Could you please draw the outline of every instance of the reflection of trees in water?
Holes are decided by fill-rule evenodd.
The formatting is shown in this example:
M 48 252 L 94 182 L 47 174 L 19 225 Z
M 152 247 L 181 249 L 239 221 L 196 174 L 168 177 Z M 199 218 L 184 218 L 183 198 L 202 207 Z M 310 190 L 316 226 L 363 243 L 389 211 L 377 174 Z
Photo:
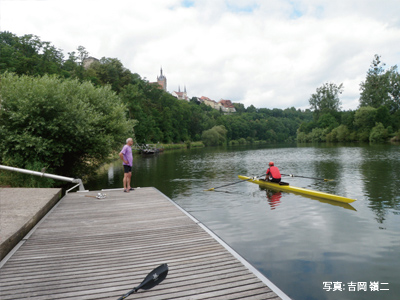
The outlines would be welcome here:
M 361 172 L 364 177 L 364 187 L 365 195 L 369 201 L 369 207 L 373 210 L 376 215 L 376 219 L 381 225 L 385 221 L 390 208 L 399 211 L 400 211 L 400 197 L 399 193 L 400 171 L 399 148 L 388 145 L 377 145 L 369 147 L 362 148 L 363 158 L 361 166 Z
M 369 206 L 375 214 L 377 222 L 381 224 L 385 221 L 387 215 L 391 209 L 400 211 L 400 197 L 399 192 L 400 173 L 399 148 L 392 145 L 366 145 L 359 147 L 352 147 L 345 148 L 341 147 L 327 148 L 322 147 L 314 148 L 314 155 L 312 163 L 314 168 L 313 173 L 318 177 L 334 179 L 327 184 L 323 182 L 315 182 L 314 185 L 324 191 L 329 192 L 334 192 L 339 190 L 346 185 L 353 185 L 358 188 L 360 184 L 365 198 L 369 200 Z M 356 176 L 361 174 L 361 179 Z M 350 165 L 353 169 L 349 168 Z

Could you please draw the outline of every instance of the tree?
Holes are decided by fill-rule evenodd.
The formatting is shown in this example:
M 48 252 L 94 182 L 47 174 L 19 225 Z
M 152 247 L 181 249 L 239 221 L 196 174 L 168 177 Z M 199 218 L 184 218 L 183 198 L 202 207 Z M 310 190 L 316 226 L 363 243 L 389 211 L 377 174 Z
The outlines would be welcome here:
M 309 99 L 309 103 L 314 113 L 314 119 L 318 120 L 320 116 L 327 113 L 334 114 L 340 111 L 341 107 L 341 103 L 339 98 L 339 94 L 341 94 L 343 90 L 343 86 L 342 82 L 339 86 L 333 83 L 324 83 L 321 87 L 317 88 L 316 93 L 311 95 L 311 98 Z
M 389 106 L 389 110 L 391 113 L 395 113 L 400 111 L 400 75 L 397 70 L 397 66 L 393 66 L 389 71 L 389 77 L 390 89 L 389 93 L 390 97 Z
M 244 104 L 240 103 L 233 103 L 233 104 L 235 108 L 236 112 L 240 114 L 246 112 L 246 107 L 245 109 Z
M 255 107 L 253 106 L 255 105 L 249 105 L 251 106 L 247 107 L 246 111 L 249 113 L 256 113 L 257 112 L 257 108 Z
M 217 126 L 215 126 L 212 128 L 203 132 L 202 136 L 202 140 L 205 145 L 208 146 L 216 146 L 224 144 L 226 141 L 226 137 L 227 131 L 225 127 L 221 125 Z
M 354 124 L 357 130 L 358 138 L 358 140 L 363 141 L 368 141 L 369 139 L 370 134 L 371 130 L 375 125 L 376 119 L 377 109 L 374 108 L 370 106 L 365 106 L 367 107 L 360 107 L 356 112 L 354 118 Z
M 327 127 L 330 131 L 331 130 L 335 128 L 339 125 L 335 118 L 329 113 L 322 114 L 319 118 L 317 123 L 319 128 L 326 129 Z
M 0 72 L 9 71 L 22 75 L 23 74 L 35 75 L 54 74 L 62 74 L 63 55 L 61 51 L 55 47 L 49 42 L 42 42 L 36 35 L 26 35 L 19 37 L 9 32 L 0 32 Z
M 92 80 L 97 77 L 97 78 L 103 85 L 108 84 L 112 85 L 112 89 L 118 93 L 123 89 L 123 87 L 133 82 L 134 78 L 133 74 L 127 69 L 123 65 L 118 59 L 114 58 L 108 58 L 102 57 L 99 63 L 93 63 L 87 71 L 88 76 L 90 74 L 90 79 Z
M 95 88 L 90 82 L 81 83 L 75 79 L 60 79 L 54 76 L 33 77 L 24 75 L 20 76 L 5 72 L 1 77 L 0 94 L 1 103 L 0 110 L 0 160 L 5 164 L 22 168 L 34 165 L 38 167 L 48 167 L 49 172 L 67 176 L 83 176 L 105 161 L 112 151 L 119 148 L 126 138 L 133 135 L 133 129 L 135 122 L 126 119 L 126 108 L 116 94 L 108 87 Z
M 381 63 L 380 56 L 376 54 L 370 68 L 367 73 L 366 80 L 360 84 L 360 107 L 371 106 L 369 107 L 377 108 L 381 106 L 386 105 L 390 108 L 390 96 L 389 94 L 391 90 L 389 76 L 391 72 L 385 72 L 384 68 L 385 64 Z
M 354 117 L 354 123 L 358 130 L 371 130 L 374 126 L 376 121 L 376 117 L 377 111 L 375 108 L 368 106 L 366 107 L 362 107 L 357 110 Z
M 78 56 L 80 65 L 83 66 L 83 63 L 86 58 L 88 58 L 89 54 L 89 53 L 86 49 L 86 48 L 82 46 L 78 46 L 77 51 L 78 49 Z
M 372 128 L 369 138 L 369 141 L 374 143 L 381 142 L 385 141 L 388 137 L 388 133 L 382 123 L 378 122 L 377 122 L 375 127 Z

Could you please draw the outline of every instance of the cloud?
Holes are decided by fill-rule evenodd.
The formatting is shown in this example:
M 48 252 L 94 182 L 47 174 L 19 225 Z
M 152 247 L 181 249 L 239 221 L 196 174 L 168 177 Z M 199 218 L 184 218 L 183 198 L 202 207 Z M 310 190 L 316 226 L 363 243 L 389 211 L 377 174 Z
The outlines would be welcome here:
M 382 61 L 390 67 L 399 63 L 400 54 L 400 21 L 397 1 L 386 0 L 384 5 L 377 0 L 335 2 L 318 0 L 273 0 L 269 1 L 253 0 L 151 0 L 145 1 L 111 0 L 71 0 L 15 1 L 1 0 L 0 28 L 20 35 L 32 33 L 68 52 L 75 51 L 79 45 L 85 46 L 91 56 L 119 58 L 126 68 L 154 82 L 162 66 L 170 92 L 186 85 L 189 96 L 207 96 L 214 100 L 227 99 L 249 106 L 276 108 L 309 108 L 308 99 L 324 82 L 344 83 L 344 92 L 341 96 L 344 109 L 354 109 L 358 106 L 359 84 L 363 81 L 375 53 L 382 56 Z

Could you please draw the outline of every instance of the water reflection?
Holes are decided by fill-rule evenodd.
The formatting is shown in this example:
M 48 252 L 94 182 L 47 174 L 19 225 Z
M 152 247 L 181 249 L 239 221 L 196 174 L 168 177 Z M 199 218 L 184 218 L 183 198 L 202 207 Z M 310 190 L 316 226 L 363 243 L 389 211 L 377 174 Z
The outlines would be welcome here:
M 266 190 L 266 196 L 268 200 L 269 204 L 271 208 L 272 211 L 274 209 L 280 204 L 282 196 L 282 192 L 278 192 L 270 190 Z
M 330 200 L 324 199 L 317 197 L 301 193 L 299 193 L 291 192 L 291 193 L 300 195 L 301 197 L 319 201 L 319 202 L 324 203 L 335 206 L 355 211 L 357 211 L 351 204 Z M 271 209 L 274 209 L 280 204 L 282 196 L 282 192 L 278 191 L 271 190 L 263 187 L 259 187 L 259 189 L 266 192 L 266 197 L 271 207 Z
M 400 180 L 400 159 L 398 149 L 398 147 L 391 145 L 375 145 L 361 150 L 361 154 L 363 158 L 360 169 L 364 179 L 363 184 L 366 195 L 370 201 L 369 206 L 375 213 L 377 222 L 381 224 L 386 220 L 388 212 L 387 208 L 392 208 L 398 211 L 400 210 L 400 204 L 399 189 L 397 184 Z
M 109 185 L 113 185 L 114 183 L 114 167 L 113 165 L 109 167 L 108 172 L 108 183 Z

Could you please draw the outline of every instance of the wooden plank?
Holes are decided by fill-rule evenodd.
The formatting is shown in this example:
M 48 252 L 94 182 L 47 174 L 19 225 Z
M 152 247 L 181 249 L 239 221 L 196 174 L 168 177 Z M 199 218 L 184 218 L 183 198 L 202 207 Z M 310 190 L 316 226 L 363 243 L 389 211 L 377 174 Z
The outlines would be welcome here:
M 142 188 L 128 194 L 118 191 L 108 191 L 106 199 L 96 199 L 85 195 L 95 196 L 98 192 L 67 194 L 34 231 L 25 242 L 3 266 L 0 270 L 1 299 L 16 299 L 20 298 L 41 299 L 115 299 L 139 284 L 152 269 L 163 263 L 169 263 L 169 272 L 166 280 L 149 291 L 139 291 L 140 299 L 281 299 L 273 291 L 195 222 L 153 188 Z

